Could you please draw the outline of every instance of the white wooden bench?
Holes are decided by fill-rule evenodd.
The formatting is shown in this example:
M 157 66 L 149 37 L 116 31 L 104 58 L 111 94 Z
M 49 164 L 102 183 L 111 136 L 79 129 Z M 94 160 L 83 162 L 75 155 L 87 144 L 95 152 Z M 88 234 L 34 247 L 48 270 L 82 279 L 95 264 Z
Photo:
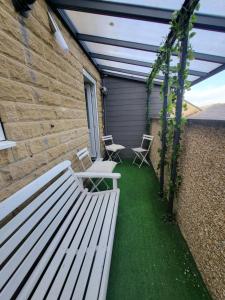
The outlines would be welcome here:
M 73 173 L 70 161 L 64 161 L 20 190 L 0 204 L 0 218 L 1 222 L 0 239 L 1 248 L 0 255 L 1 272 L 0 276 L 1 300 L 16 299 L 40 299 L 74 299 L 78 300 L 87 299 L 91 300 L 100 299 L 105 299 L 114 237 L 119 197 L 119 190 L 116 183 L 121 174 L 111 173 L 113 174 Z M 82 179 L 88 177 L 96 178 L 109 178 L 113 179 L 113 189 L 96 193 L 90 193 L 83 188 Z M 21 206 L 25 206 L 8 223 L 6 218 Z

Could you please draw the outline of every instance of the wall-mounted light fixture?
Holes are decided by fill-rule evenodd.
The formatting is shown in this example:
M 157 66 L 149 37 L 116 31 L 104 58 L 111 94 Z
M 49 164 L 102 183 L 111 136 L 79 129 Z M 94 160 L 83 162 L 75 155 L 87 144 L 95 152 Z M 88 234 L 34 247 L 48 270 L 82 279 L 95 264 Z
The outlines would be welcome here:
M 68 52 L 69 50 L 68 44 L 66 42 L 56 22 L 54 19 L 52 12 L 49 8 L 48 11 L 48 13 L 50 26 L 53 33 L 56 41 L 60 47 L 64 52 Z
M 32 6 L 36 0 L 12 0 L 12 2 L 16 11 L 20 13 L 23 17 L 28 17 L 28 14 L 29 12 L 32 8 Z
M 108 94 L 108 90 L 107 87 L 103 86 L 102 85 L 101 90 L 102 94 L 106 96 Z

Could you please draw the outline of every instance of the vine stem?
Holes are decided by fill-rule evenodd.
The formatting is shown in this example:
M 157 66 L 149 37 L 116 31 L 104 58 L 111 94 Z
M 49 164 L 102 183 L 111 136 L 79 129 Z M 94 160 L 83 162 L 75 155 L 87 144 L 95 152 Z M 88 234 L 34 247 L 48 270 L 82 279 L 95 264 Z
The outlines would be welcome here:
M 170 57 L 171 53 L 169 49 L 168 48 L 166 55 L 165 65 L 166 65 L 164 80 L 163 89 L 163 99 L 162 118 L 162 122 L 161 143 L 161 150 L 160 154 L 161 158 L 160 163 L 160 197 L 162 198 L 164 195 L 164 178 L 165 158 L 167 150 L 167 114 L 168 100 L 169 84 L 170 64 Z
M 182 37 L 181 42 L 181 51 L 180 64 L 180 68 L 178 72 L 178 87 L 176 91 L 177 100 L 176 103 L 176 108 L 175 125 L 173 139 L 173 150 L 171 162 L 171 169 L 169 193 L 168 212 L 171 215 L 173 215 L 173 206 L 176 187 L 177 173 L 178 156 L 180 147 L 181 127 L 182 107 L 184 93 L 185 73 L 187 60 L 188 50 L 188 45 L 189 31 L 187 26 Z

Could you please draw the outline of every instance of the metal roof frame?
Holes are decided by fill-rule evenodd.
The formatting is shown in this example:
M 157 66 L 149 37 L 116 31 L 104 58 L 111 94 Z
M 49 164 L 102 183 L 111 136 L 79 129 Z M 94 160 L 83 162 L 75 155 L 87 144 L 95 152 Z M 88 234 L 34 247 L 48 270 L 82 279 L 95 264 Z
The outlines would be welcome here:
M 112 61 L 123 63 L 134 65 L 146 67 L 152 67 L 153 65 L 153 63 L 146 62 L 137 60 L 130 59 L 119 57 L 118 57 L 107 55 L 102 54 L 98 53 L 91 52 L 89 53 L 92 58 L 99 59 L 107 60 Z
M 101 73 L 106 74 L 106 71 L 122 72 L 133 75 L 142 76 L 146 76 L 150 74 L 124 69 L 111 67 L 97 64 L 96 59 L 100 59 L 133 65 L 152 68 L 153 63 L 138 60 L 91 52 L 85 42 L 88 42 L 114 46 L 131 49 L 159 53 L 159 46 L 116 39 L 103 37 L 101 36 L 79 33 L 72 21 L 64 10 L 67 9 L 89 13 L 132 19 L 141 20 L 166 24 L 170 22 L 173 10 L 154 7 L 116 2 L 97 0 L 47 0 L 48 3 L 57 14 L 70 32 L 85 52 L 91 61 Z M 220 66 L 209 72 L 205 72 L 194 70 L 190 70 L 189 74 L 200 77 L 192 82 L 192 85 L 196 84 L 208 78 L 225 69 L 225 57 L 217 55 L 208 54 L 204 53 L 194 52 L 195 59 L 208 62 L 220 64 Z M 201 14 L 197 14 L 197 20 L 194 25 L 195 28 L 206 30 L 221 32 L 225 32 L 225 19 L 224 17 Z M 168 39 L 172 37 L 170 32 Z M 102 71 L 104 66 L 104 73 Z
M 147 44 L 140 43 L 121 40 L 114 39 L 97 36 L 82 34 L 77 33 L 77 37 L 79 41 L 83 41 L 97 43 L 101 44 L 110 45 L 132 49 L 146 51 L 158 53 L 160 47 L 156 46 Z M 225 57 L 218 56 L 204 53 L 194 52 L 195 59 L 200 60 L 222 64 L 225 63 Z
M 197 84 L 202 81 L 207 79 L 212 76 L 220 72 L 225 70 L 225 64 L 222 65 L 208 73 L 204 76 L 197 79 L 192 82 L 192 86 Z
M 140 66 L 147 67 L 152 67 L 153 65 L 153 63 L 146 62 L 137 60 L 130 59 L 119 57 L 118 57 L 107 55 L 97 53 L 93 53 L 91 52 L 89 53 L 92 58 L 100 59 L 105 60 L 113 61 L 121 63 L 125 63 L 127 64 Z M 189 73 L 190 75 L 199 76 L 197 77 L 206 76 L 208 73 L 200 71 L 192 70 L 190 68 Z
M 121 68 L 113 67 L 105 65 L 97 64 L 99 65 L 97 65 L 100 70 L 106 70 L 118 72 L 125 73 L 133 75 L 142 76 L 147 78 L 149 74 L 149 73 L 142 72 L 131 70 Z M 157 76 L 156 78 L 158 79 L 163 80 L 164 77 L 162 76 Z
M 123 78 L 136 81 L 145 82 L 146 82 L 147 79 L 133 76 L 121 74 L 119 73 L 114 73 L 109 71 L 105 71 L 104 74 L 104 75 L 108 76 L 115 77 Z M 157 84 L 157 82 L 154 83 Z M 158 84 L 160 84 L 159 82 Z

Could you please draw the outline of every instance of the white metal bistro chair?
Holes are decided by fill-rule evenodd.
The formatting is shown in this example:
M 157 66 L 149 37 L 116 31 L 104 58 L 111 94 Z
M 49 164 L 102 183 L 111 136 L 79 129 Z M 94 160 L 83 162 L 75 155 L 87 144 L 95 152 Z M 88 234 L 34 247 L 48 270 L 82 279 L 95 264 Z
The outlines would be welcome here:
M 93 162 L 90 156 L 89 152 L 87 148 L 82 148 L 84 149 L 79 150 L 76 154 L 78 158 L 81 163 L 82 168 L 84 172 L 95 173 L 112 173 L 117 163 L 113 161 L 107 161 L 97 160 Z M 92 185 L 91 192 L 95 191 L 93 190 L 99 191 L 98 186 L 102 181 L 108 190 L 110 188 L 104 178 L 101 178 L 96 181 L 95 182 L 93 178 L 88 178 Z
M 135 156 L 133 162 L 133 164 L 136 164 L 139 168 L 145 163 L 150 166 L 150 165 L 147 159 L 147 156 L 150 150 L 152 142 L 154 137 L 150 135 L 143 134 L 141 145 L 140 147 L 136 148 L 132 148 L 133 152 L 134 150 Z M 141 162 L 137 163 L 137 161 L 138 160 Z
M 106 151 L 108 155 L 110 161 L 111 160 L 118 159 L 118 162 L 122 163 L 122 160 L 119 155 L 119 152 L 124 149 L 125 149 L 125 147 L 119 144 L 116 144 L 114 143 L 112 135 L 108 135 L 106 136 L 102 136 L 102 139 L 104 143 Z

